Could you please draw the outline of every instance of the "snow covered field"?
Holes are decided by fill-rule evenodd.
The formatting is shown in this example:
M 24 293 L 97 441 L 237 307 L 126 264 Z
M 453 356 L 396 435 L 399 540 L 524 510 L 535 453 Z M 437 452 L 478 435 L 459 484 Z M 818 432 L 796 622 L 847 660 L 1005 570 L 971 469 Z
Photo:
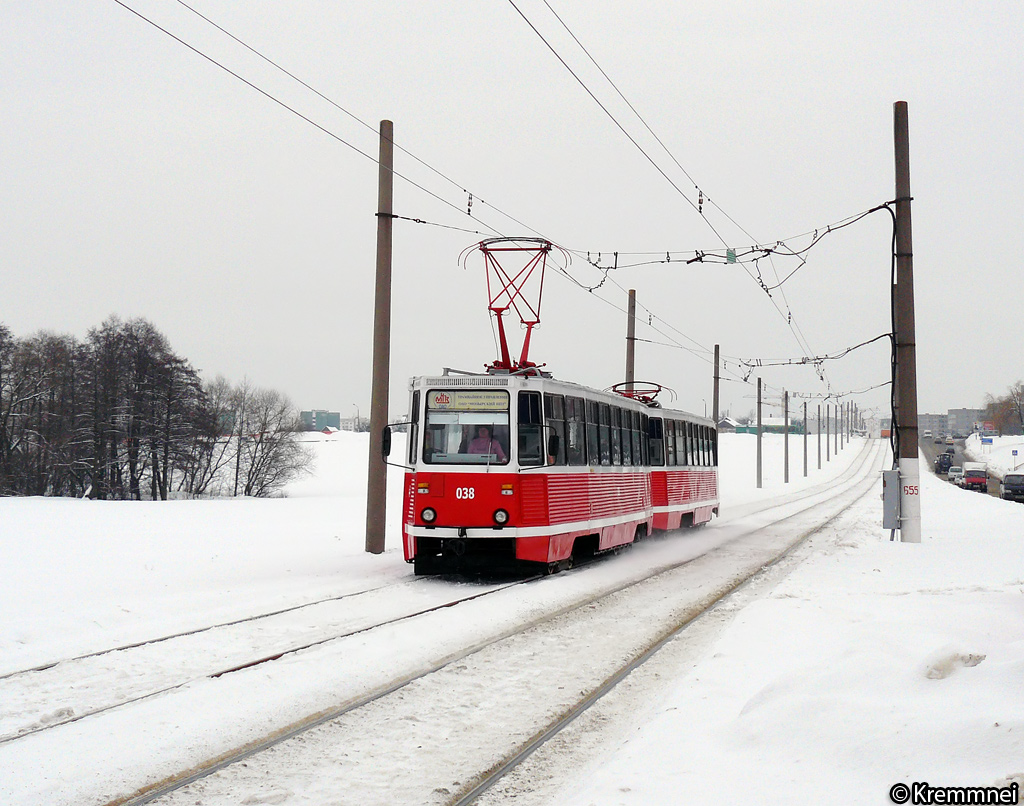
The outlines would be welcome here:
M 982 444 L 980 436 L 976 433 L 965 439 L 965 453 L 971 460 L 986 463 L 990 475 L 993 475 L 1001 480 L 1006 473 L 1024 468 L 1024 437 L 1018 436 L 996 436 L 991 438 L 993 444 Z
M 881 503 L 871 495 L 815 539 L 812 552 L 777 585 L 748 600 L 697 654 L 649 687 L 643 706 L 610 719 L 590 758 L 567 765 L 547 784 L 517 794 L 516 803 L 584 804 L 793 803 L 824 799 L 853 803 L 886 803 L 893 783 L 927 781 L 934 786 L 989 786 L 1024 778 L 1024 506 L 959 490 L 923 472 L 923 541 L 919 546 L 890 543 L 880 528 Z M 132 503 L 0 498 L 0 675 L 83 653 L 406 579 L 412 571 L 402 560 L 399 540 L 400 470 L 389 481 L 387 551 L 379 557 L 363 553 L 366 435 L 341 433 L 312 439 L 318 462 L 314 474 L 291 485 L 283 499 Z M 0 745 L 0 804 L 101 803 L 132 787 L 131 770 L 117 770 L 107 788 L 83 786 L 75 757 L 90 758 L 80 739 L 86 720 L 51 731 L 42 756 L 24 752 L 17 740 Z M 817 472 L 815 438 L 810 441 L 810 479 L 803 480 L 801 438 L 790 438 L 791 485 L 782 485 L 782 437 L 766 436 L 764 490 L 755 490 L 752 435 L 721 436 L 723 521 L 753 502 L 837 476 L 856 456 L 859 440 Z M 270 784 L 265 797 L 240 793 L 199 803 L 360 803 L 352 792 L 325 801 Z M 127 717 L 115 744 L 145 746 L 140 727 Z M 380 775 L 399 775 L 381 749 Z M 710 546 L 720 525 L 716 521 L 699 537 Z M 624 555 L 604 567 L 626 569 L 632 558 Z

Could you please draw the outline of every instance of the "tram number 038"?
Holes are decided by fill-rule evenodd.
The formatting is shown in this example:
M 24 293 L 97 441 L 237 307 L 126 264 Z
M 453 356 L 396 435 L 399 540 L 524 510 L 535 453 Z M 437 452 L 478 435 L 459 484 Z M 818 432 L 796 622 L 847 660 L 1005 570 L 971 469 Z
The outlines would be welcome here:
M 903 494 L 909 496 L 919 495 L 919 489 L 918 485 L 903 485 Z
M 475 488 L 471 487 L 457 487 L 455 493 L 456 498 L 462 500 L 469 500 L 475 498 Z

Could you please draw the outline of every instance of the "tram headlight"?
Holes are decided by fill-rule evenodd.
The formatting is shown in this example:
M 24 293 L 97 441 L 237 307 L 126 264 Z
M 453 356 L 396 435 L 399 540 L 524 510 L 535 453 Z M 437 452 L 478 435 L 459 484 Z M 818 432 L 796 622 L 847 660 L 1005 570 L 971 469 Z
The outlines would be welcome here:
M 431 507 L 427 507 L 422 510 L 421 515 L 421 519 L 426 523 L 432 523 L 436 520 L 437 514 L 435 510 Z
M 493 519 L 496 524 L 500 526 L 505 525 L 509 519 L 509 515 L 507 511 L 503 509 L 497 509 L 493 515 Z

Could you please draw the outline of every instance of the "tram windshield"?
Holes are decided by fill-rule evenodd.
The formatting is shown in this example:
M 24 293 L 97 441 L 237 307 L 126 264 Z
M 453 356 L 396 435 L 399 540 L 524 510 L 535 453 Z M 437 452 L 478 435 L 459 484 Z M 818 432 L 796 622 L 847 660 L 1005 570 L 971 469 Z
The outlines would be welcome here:
M 426 413 L 423 449 L 423 462 L 430 464 L 504 465 L 509 462 L 510 433 L 509 428 L 509 396 L 507 391 L 479 390 L 431 390 L 426 397 Z

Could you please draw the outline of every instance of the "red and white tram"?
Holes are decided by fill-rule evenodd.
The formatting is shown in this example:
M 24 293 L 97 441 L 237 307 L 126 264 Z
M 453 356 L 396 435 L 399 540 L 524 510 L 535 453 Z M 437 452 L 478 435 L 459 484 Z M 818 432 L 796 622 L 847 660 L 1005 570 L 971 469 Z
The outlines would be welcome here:
M 477 244 L 487 263 L 488 309 L 496 318 L 501 353 L 484 374 L 464 373 L 412 378 L 403 518 L 404 555 L 419 575 L 459 570 L 492 570 L 538 564 L 550 570 L 567 567 L 574 557 L 592 555 L 626 545 L 656 529 L 668 530 L 705 523 L 718 511 L 717 434 L 713 420 L 660 407 L 648 393 L 601 391 L 554 379 L 528 359 L 531 334 L 539 321 L 544 269 L 552 244 L 546 240 L 494 238 Z M 514 310 L 525 332 L 521 356 L 511 358 L 502 318 Z M 526 255 L 527 261 L 513 270 L 501 264 Z M 528 297 L 531 283 L 535 289 L 535 301 Z
M 552 570 L 569 566 L 573 557 L 593 555 L 632 542 L 656 529 L 668 530 L 705 523 L 718 511 L 717 438 L 714 421 L 683 412 L 651 407 L 640 400 L 544 377 L 492 374 L 412 378 L 411 401 L 403 522 L 404 555 L 418 574 L 501 568 L 540 564 Z

